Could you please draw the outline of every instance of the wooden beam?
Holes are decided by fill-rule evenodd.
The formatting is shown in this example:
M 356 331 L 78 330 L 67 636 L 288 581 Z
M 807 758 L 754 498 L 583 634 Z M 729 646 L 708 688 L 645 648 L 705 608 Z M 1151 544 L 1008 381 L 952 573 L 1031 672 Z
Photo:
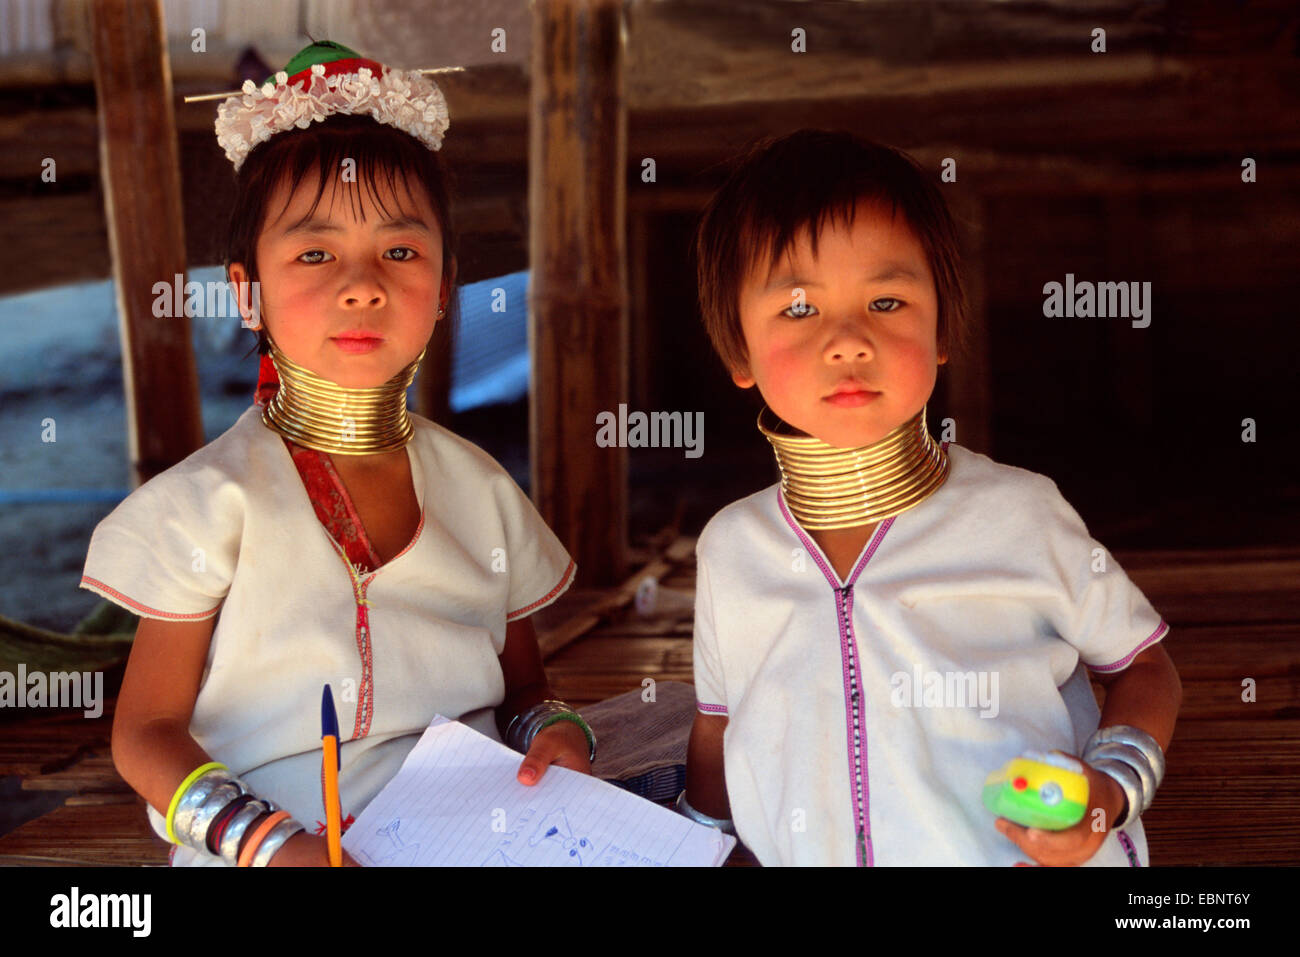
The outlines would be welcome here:
M 621 3 L 616 0 L 539 0 L 534 6 L 529 178 L 531 275 L 529 333 L 532 366 L 530 416 L 532 496 L 544 518 L 573 554 L 587 587 L 616 583 L 624 577 L 627 485 L 625 450 L 596 446 L 596 418 L 599 412 L 616 411 L 627 394 L 626 352 L 627 330 L 625 222 L 626 113 L 623 95 Z
M 1230 70 L 1229 60 L 1269 73 L 1294 69 L 1294 41 L 1300 20 L 1294 0 L 1253 0 L 1244 11 L 1241 4 L 1146 3 L 1141 0 L 952 3 L 938 0 L 791 3 L 786 0 L 749 0 L 743 21 L 735 16 L 734 5 L 696 0 L 629 4 L 628 97 L 636 110 L 688 103 L 696 105 L 840 98 L 863 93 L 936 94 L 951 112 L 957 92 L 989 92 L 1127 78 L 1174 87 L 1195 59 L 1215 73 L 1211 59 Z M 1091 53 L 1091 32 L 1101 25 L 1106 31 L 1107 53 Z M 792 29 L 804 30 L 807 53 L 792 53 Z
M 101 166 L 110 249 L 116 286 L 127 405 L 128 446 L 136 483 L 143 483 L 203 445 L 197 378 L 188 317 L 154 318 L 155 282 L 171 284 L 185 272 L 184 237 L 176 135 L 172 116 L 170 71 L 160 1 L 107 0 L 91 5 L 92 42 L 99 109 Z

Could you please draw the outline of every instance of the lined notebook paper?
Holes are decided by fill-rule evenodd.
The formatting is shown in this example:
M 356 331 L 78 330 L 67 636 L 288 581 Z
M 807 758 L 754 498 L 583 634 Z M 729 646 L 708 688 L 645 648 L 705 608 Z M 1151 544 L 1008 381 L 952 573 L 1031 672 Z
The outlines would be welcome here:
M 735 844 L 735 839 L 591 776 L 554 766 L 531 788 L 516 781 L 521 755 L 463 724 L 437 716 L 411 752 L 398 773 L 356 819 L 343 838 L 343 847 L 363 866 L 719 866 Z

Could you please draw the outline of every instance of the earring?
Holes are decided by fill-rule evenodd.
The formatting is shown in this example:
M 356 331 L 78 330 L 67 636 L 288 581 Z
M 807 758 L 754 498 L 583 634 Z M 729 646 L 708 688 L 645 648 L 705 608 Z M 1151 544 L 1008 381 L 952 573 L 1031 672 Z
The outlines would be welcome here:
M 438 316 L 443 317 L 445 313 L 444 307 L 440 305 L 438 309 Z

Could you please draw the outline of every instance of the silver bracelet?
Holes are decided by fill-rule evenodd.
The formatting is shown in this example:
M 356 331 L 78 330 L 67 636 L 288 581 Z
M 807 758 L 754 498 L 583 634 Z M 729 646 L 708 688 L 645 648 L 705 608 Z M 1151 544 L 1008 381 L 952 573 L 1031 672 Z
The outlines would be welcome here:
M 711 817 L 693 808 L 686 799 L 686 793 L 683 789 L 676 802 L 674 809 L 697 823 L 720 830 L 731 835 L 736 835 L 733 820 L 725 819 Z
M 1107 758 L 1101 758 L 1094 762 L 1089 762 L 1094 769 L 1110 777 L 1119 784 L 1125 795 L 1128 807 L 1121 815 L 1121 820 L 1110 825 L 1107 830 L 1118 830 L 1127 826 L 1140 816 L 1144 801 L 1143 786 L 1142 781 L 1137 772 L 1126 762 Z
M 526 727 L 526 723 L 538 706 L 536 705 L 524 712 L 518 713 L 513 716 L 507 726 L 505 737 L 505 743 L 514 750 L 522 752 L 522 734 Z
M 563 708 L 558 701 L 545 700 L 534 705 L 512 719 L 507 729 L 507 745 L 525 754 L 536 732 L 536 726 L 540 720 L 554 713 L 561 713 Z
M 596 738 L 593 730 L 575 709 L 561 701 L 550 699 L 536 704 L 523 713 L 512 718 L 507 728 L 506 739 L 507 745 L 520 752 L 526 754 L 534 739 L 549 719 L 562 715 L 572 715 L 563 719 L 579 724 L 588 740 L 589 748 L 589 761 L 594 764 L 596 752 Z
M 185 845 L 206 854 L 211 854 L 206 845 L 207 831 L 220 812 L 245 792 L 242 782 L 232 778 L 222 783 L 210 793 L 208 800 L 195 812 L 186 831 L 182 832 L 178 829 L 177 834 Z
M 219 848 L 220 857 L 227 865 L 233 867 L 237 866 L 240 845 L 252 822 L 265 813 L 276 811 L 276 806 L 271 802 L 260 799 L 254 799 L 238 811 L 228 824 L 222 838 Z
M 273 827 L 270 833 L 265 837 L 255 853 L 251 863 L 251 867 L 266 867 L 276 852 L 294 835 L 305 830 L 304 826 L 291 818 L 286 818 Z
M 1132 747 L 1144 755 L 1154 773 L 1156 786 L 1162 782 L 1166 768 L 1165 756 L 1157 741 L 1149 734 L 1136 727 L 1125 725 L 1116 725 L 1098 729 L 1090 738 L 1084 752 L 1095 745 L 1118 743 Z
M 1154 799 L 1156 788 L 1156 776 L 1146 756 L 1135 748 L 1118 742 L 1111 742 L 1104 744 L 1096 745 L 1087 751 L 1092 760 L 1111 759 L 1125 763 L 1135 771 L 1141 779 L 1143 791 L 1143 804 L 1139 813 L 1144 813 Z
M 178 843 L 185 843 L 190 831 L 194 816 L 207 801 L 214 790 L 233 779 L 227 769 L 215 768 L 198 777 L 182 795 L 172 820 L 172 827 Z
M 1138 814 L 1145 813 L 1154 800 L 1156 791 L 1163 779 L 1166 766 L 1164 754 L 1157 741 L 1147 732 L 1129 725 L 1115 725 L 1097 729 L 1086 743 L 1083 758 L 1090 762 L 1094 758 L 1109 758 L 1129 764 L 1142 779 L 1144 801 Z

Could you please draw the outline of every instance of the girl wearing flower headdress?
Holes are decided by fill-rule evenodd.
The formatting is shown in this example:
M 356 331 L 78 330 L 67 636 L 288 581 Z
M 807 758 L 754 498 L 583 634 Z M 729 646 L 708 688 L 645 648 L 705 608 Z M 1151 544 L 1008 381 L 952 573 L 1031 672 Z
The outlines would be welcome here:
M 447 173 L 438 154 L 449 119 L 438 87 L 419 73 L 395 71 L 334 43 L 314 43 L 259 89 L 250 82 L 218 110 L 217 137 L 238 174 L 226 263 L 248 325 L 258 332 L 261 369 L 256 401 L 225 434 L 137 489 L 97 526 L 80 584 L 141 616 L 117 707 L 112 746 L 118 771 L 147 802 L 154 829 L 173 843 L 173 865 L 324 864 L 327 860 L 318 704 L 323 684 L 331 684 L 339 717 L 341 809 L 345 828 L 391 778 L 436 713 L 454 718 L 525 753 L 517 779 L 532 785 L 552 763 L 589 773 L 595 742 L 585 721 L 550 695 L 530 617 L 572 583 L 575 564 L 509 475 L 480 448 L 406 409 L 405 399 L 436 323 L 448 315 L 456 270 Z

